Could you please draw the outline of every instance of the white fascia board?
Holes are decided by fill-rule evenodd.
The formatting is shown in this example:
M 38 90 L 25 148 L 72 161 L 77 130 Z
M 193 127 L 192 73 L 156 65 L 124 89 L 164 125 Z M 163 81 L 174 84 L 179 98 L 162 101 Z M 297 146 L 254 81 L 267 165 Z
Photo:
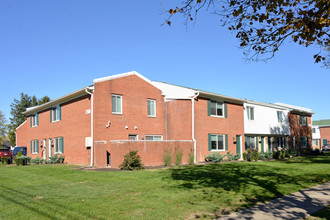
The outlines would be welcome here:
M 26 115 L 40 111 L 41 111 L 50 107 L 60 104 L 64 102 L 69 101 L 73 99 L 81 96 L 87 94 L 85 90 L 93 88 L 94 87 L 85 87 L 83 88 L 82 88 L 73 92 L 58 98 L 48 102 L 41 105 L 36 106 L 25 109 L 27 110 L 22 114 Z
M 312 111 L 312 109 L 310 109 L 298 106 L 291 105 L 283 103 L 276 102 L 276 103 L 273 104 L 276 105 L 277 105 L 285 107 L 289 109 L 291 110 L 289 111 L 295 111 L 303 113 L 314 114 Z
M 284 110 L 289 111 L 289 108 L 281 106 L 276 105 L 274 104 L 261 102 L 257 101 L 247 100 L 246 103 L 249 104 L 258 105 L 267 107 L 274 108 L 280 110 Z
M 228 96 L 215 93 L 209 92 L 198 90 L 197 90 L 201 96 L 214 97 L 219 98 L 223 100 L 227 100 L 235 103 L 244 104 L 242 103 L 246 102 L 246 100 L 232 97 Z
M 15 130 L 17 131 L 17 129 L 19 129 L 22 125 L 26 123 L 27 120 L 26 119 L 23 123 L 18 126 Z
M 179 86 L 169 84 L 160 82 L 153 81 L 151 82 L 156 88 L 160 89 L 165 97 L 166 100 L 171 101 L 169 100 L 186 99 L 190 99 L 196 95 L 197 91 L 197 90 L 190 89 Z
M 131 71 L 129 72 L 123 73 L 109 76 L 96 79 L 93 80 L 94 84 L 95 83 L 111 80 L 124 77 L 132 75 L 135 75 L 146 81 L 151 84 L 152 84 L 151 81 L 137 72 L 135 71 Z

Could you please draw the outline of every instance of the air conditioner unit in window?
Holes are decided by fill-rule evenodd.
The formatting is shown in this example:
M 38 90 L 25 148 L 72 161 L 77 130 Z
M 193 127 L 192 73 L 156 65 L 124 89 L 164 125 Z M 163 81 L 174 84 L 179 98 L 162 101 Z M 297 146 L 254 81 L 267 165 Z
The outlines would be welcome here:
M 90 137 L 85 137 L 85 147 L 91 147 L 92 143 L 92 138 Z

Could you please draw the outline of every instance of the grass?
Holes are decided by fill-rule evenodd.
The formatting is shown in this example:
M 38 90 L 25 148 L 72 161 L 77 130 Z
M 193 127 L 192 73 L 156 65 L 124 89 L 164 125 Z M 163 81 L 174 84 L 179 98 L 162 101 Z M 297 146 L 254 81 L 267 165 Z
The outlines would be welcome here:
M 330 181 L 330 156 L 317 157 L 294 158 L 287 161 L 251 162 L 240 162 L 178 167 L 166 169 L 137 171 L 133 172 L 94 172 L 78 170 L 66 165 L 33 165 L 17 167 L 13 165 L 9 166 L 0 165 L 0 219 L 154 219 L 214 218 L 222 214 L 235 211 L 244 208 L 312 186 Z
M 330 220 L 330 206 L 327 207 L 317 212 L 312 214 L 311 217 L 307 218 L 309 220 Z

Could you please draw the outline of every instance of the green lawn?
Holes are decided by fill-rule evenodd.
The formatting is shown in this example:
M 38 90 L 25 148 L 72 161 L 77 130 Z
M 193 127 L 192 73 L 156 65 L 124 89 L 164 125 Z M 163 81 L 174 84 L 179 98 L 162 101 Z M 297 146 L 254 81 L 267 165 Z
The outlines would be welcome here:
M 244 162 L 226 163 L 195 166 L 185 166 L 177 168 L 138 171 L 134 172 L 117 172 L 83 171 L 74 169 L 70 166 L 64 165 L 33 165 L 18 167 L 14 165 L 8 166 L 0 165 L 0 219 L 184 219 L 193 217 L 208 218 L 213 218 L 224 213 L 230 212 L 294 192 L 315 185 L 330 181 L 330 156 L 317 157 L 295 158 L 288 161 L 278 162 Z

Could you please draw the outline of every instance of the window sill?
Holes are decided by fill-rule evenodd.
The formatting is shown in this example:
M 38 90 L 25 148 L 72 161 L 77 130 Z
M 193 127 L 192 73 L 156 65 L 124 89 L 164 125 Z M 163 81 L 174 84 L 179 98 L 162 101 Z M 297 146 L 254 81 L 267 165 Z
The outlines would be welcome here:
M 211 115 L 210 114 L 211 117 L 218 118 L 224 118 L 224 116 Z
M 53 121 L 50 123 L 55 123 L 60 121 L 62 120 L 55 120 L 57 121 Z
M 211 152 L 223 152 L 227 150 L 225 150 L 211 150 Z
M 122 115 L 122 113 L 120 113 L 112 112 L 113 115 Z
M 156 116 L 147 115 L 149 116 L 146 117 L 151 118 L 156 118 Z

